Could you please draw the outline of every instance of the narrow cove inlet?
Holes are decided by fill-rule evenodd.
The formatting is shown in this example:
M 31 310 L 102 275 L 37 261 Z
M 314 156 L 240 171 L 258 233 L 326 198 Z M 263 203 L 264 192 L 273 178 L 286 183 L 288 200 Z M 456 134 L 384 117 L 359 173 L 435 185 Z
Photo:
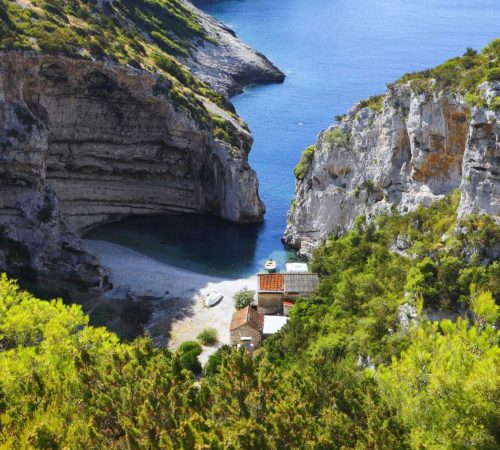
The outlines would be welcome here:
M 386 84 L 399 78 L 402 74 L 432 67 L 449 58 L 463 53 L 467 47 L 480 49 L 498 34 L 498 9 L 496 0 L 463 1 L 459 0 L 435 2 L 428 0 L 409 2 L 402 0 L 366 1 L 361 8 L 359 3 L 347 1 L 317 0 L 313 4 L 308 0 L 229 0 L 194 2 L 203 10 L 231 27 L 241 39 L 261 51 L 286 74 L 285 83 L 248 87 L 244 93 L 231 99 L 238 113 L 249 125 L 254 141 L 248 160 L 259 178 L 259 193 L 267 208 L 263 224 L 237 225 L 215 217 L 195 215 L 156 217 L 134 217 L 94 229 L 87 235 L 87 239 L 108 241 L 125 246 L 165 263 L 195 272 L 233 279 L 250 276 L 261 270 L 267 258 L 274 258 L 283 271 L 285 261 L 296 260 L 295 252 L 285 249 L 281 241 L 286 225 L 286 218 L 294 193 L 295 181 L 293 170 L 305 148 L 314 142 L 319 132 L 335 122 L 335 116 L 343 114 L 357 101 L 385 91 Z
M 142 449 L 341 450 L 500 449 L 500 41 L 500 0 L 0 0 L 0 449 Z

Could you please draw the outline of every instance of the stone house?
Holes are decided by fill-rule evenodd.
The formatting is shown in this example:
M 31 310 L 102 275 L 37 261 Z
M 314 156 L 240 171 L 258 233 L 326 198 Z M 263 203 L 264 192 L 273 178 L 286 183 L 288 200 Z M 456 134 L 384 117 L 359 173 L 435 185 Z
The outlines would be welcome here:
M 258 274 L 258 289 L 257 294 L 258 306 L 258 310 L 264 314 L 282 314 L 282 306 L 284 286 L 284 274 Z
M 309 297 L 314 291 L 319 283 L 319 278 L 317 274 L 309 273 L 286 273 L 282 274 L 258 274 L 258 286 L 257 297 L 258 311 L 269 315 L 284 314 L 284 309 L 288 312 L 293 305 L 290 304 L 300 297 Z M 287 301 L 286 308 L 284 306 L 284 301 Z
M 262 341 L 262 336 L 264 325 L 264 315 L 251 306 L 248 306 L 234 313 L 232 319 L 230 326 L 230 340 L 232 345 L 237 345 L 241 343 L 243 338 L 251 338 L 251 343 L 254 348 L 260 348 Z
M 288 273 L 284 275 L 284 286 L 283 299 L 294 301 L 300 297 L 309 297 L 315 290 L 319 283 L 319 278 L 317 274 L 311 273 Z

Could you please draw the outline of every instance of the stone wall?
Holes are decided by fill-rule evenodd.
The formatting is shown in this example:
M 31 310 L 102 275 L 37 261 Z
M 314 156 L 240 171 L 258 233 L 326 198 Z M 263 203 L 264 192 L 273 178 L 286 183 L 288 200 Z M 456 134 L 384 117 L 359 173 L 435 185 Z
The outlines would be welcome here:
M 252 337 L 252 343 L 256 349 L 261 346 L 262 338 L 261 333 L 250 326 L 245 324 L 234 330 L 230 331 L 231 345 L 238 345 L 241 341 L 241 337 Z

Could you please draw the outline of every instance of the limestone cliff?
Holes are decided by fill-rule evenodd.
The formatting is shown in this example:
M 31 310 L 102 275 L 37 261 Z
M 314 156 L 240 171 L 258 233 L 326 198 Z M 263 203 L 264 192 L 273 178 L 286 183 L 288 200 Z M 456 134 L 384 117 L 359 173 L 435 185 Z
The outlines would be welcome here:
M 235 115 L 206 100 L 195 109 L 179 100 L 171 81 L 161 75 L 105 62 L 93 62 L 54 56 L 10 52 L 0 56 L 1 165 L 1 222 L 9 245 L 4 245 L 0 269 L 21 276 L 28 270 L 39 278 L 46 271 L 59 278 L 71 278 L 82 271 L 81 264 L 89 264 L 94 272 L 87 281 L 100 288 L 106 283 L 106 275 L 91 256 L 82 251 L 76 236 L 66 239 L 69 232 L 80 233 L 86 228 L 133 214 L 160 214 L 182 212 L 212 212 L 230 220 L 242 222 L 262 219 L 264 208 L 259 196 L 257 178 L 246 161 L 252 140 Z M 68 250 L 67 239 L 72 240 L 70 251 L 83 256 L 67 275 L 60 267 L 72 264 L 60 253 Z M 23 263 L 14 263 L 17 250 L 11 241 L 27 250 Z M 224 127 L 222 137 L 230 142 L 215 137 L 214 127 Z
M 134 214 L 166 214 L 184 212 L 211 212 L 229 220 L 241 222 L 262 220 L 264 208 L 258 194 L 258 182 L 247 161 L 252 139 L 245 125 L 238 117 L 225 95 L 238 92 L 245 83 L 283 81 L 284 75 L 262 55 L 239 41 L 233 32 L 204 14 L 187 1 L 107 0 L 88 2 L 84 0 L 43 2 L 24 1 L 0 2 L 0 269 L 37 288 L 74 298 L 97 294 L 108 287 L 108 276 L 97 258 L 82 248 L 79 236 L 87 228 Z
M 462 194 L 459 211 L 461 215 L 473 212 L 492 214 L 498 218 L 500 214 L 500 178 L 499 173 L 500 151 L 500 113 L 494 105 L 500 89 L 499 82 L 485 82 L 478 88 L 483 102 L 480 106 L 469 106 L 462 95 L 436 90 L 421 91 L 410 83 L 390 85 L 385 97 L 374 99 L 375 106 L 368 107 L 367 102 L 357 103 L 337 124 L 320 134 L 317 144 L 308 150 L 296 172 L 298 177 L 295 198 L 289 214 L 284 240 L 306 256 L 331 233 L 338 234 L 350 230 L 357 215 L 369 217 L 395 208 L 401 212 L 410 211 L 420 204 L 429 204 L 455 189 L 460 189 Z

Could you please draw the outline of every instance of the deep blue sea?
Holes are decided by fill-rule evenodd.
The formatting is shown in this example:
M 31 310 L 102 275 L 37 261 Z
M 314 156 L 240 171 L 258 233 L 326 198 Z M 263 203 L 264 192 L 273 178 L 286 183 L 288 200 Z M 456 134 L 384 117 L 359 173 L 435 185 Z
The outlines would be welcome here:
M 258 271 L 267 257 L 272 256 L 282 262 L 293 254 L 284 252 L 280 239 L 286 225 L 286 216 L 294 191 L 293 169 L 305 147 L 315 142 L 318 132 L 335 122 L 334 116 L 345 112 L 355 101 L 384 91 L 386 85 L 405 73 L 432 67 L 451 57 L 463 54 L 467 46 L 479 49 L 500 35 L 500 0 L 228 0 L 212 3 L 198 2 L 200 7 L 234 29 L 239 37 L 268 56 L 288 76 L 284 84 L 253 87 L 248 88 L 245 93 L 232 99 L 238 112 L 249 124 L 255 140 L 249 161 L 260 179 L 260 194 L 267 207 L 266 221 L 260 226 L 237 226 L 212 217 L 189 216 L 173 218 L 132 218 L 120 223 L 107 225 L 92 232 L 90 237 L 109 240 L 126 245 L 163 261 L 185 268 L 230 277 L 236 277 Z

